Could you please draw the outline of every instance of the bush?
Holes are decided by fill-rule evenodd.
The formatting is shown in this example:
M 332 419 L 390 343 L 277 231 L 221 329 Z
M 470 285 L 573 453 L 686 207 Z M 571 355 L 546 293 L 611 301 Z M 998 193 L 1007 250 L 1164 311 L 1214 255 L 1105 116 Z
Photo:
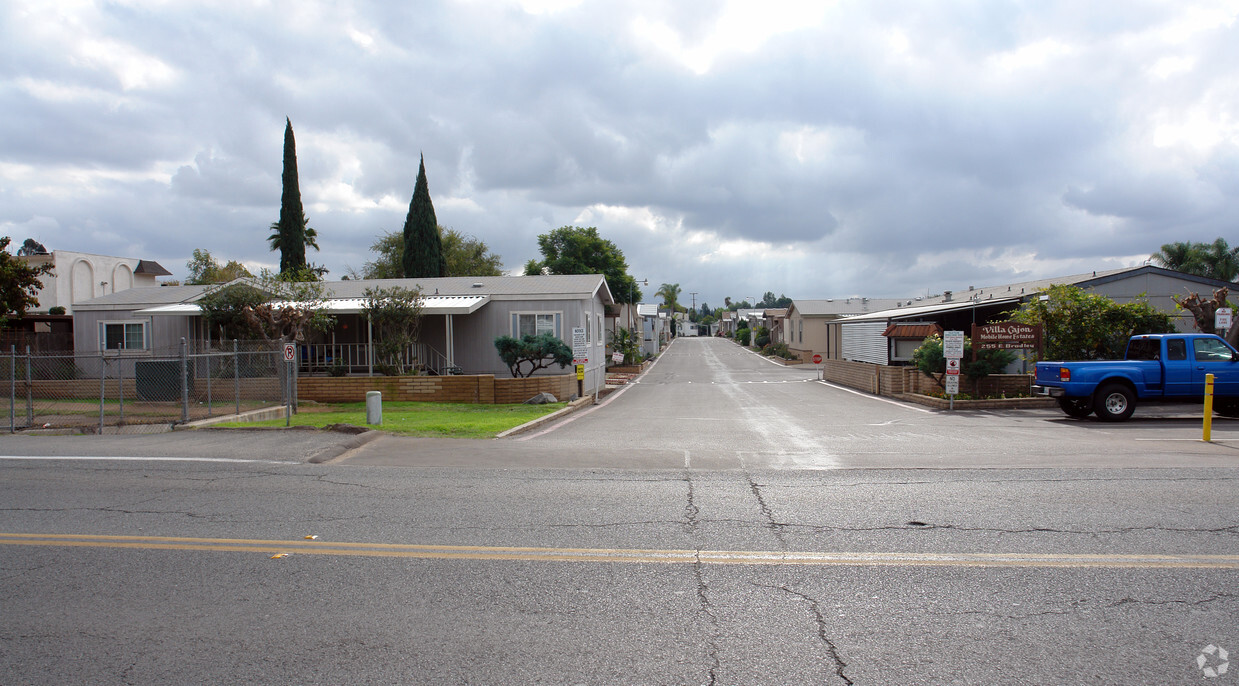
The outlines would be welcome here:
M 764 349 L 771 344 L 770 335 L 761 335 L 759 331 L 758 337 L 754 341 L 755 346 Z
M 773 343 L 763 346 L 761 353 L 766 356 L 777 357 L 787 360 L 792 360 L 797 359 L 797 356 L 790 352 L 787 344 L 783 342 Z
M 737 330 L 736 335 L 736 340 L 742 345 L 747 347 L 750 342 L 751 331 L 747 328 Z

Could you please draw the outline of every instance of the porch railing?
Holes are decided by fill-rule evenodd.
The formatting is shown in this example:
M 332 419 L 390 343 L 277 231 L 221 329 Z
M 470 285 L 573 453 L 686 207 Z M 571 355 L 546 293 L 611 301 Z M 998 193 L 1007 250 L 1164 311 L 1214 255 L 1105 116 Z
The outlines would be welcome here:
M 364 343 L 314 343 L 301 345 L 300 371 L 304 373 L 373 374 L 378 373 L 378 360 L 373 357 L 369 346 Z M 447 356 L 427 343 L 414 343 L 401 353 L 399 362 L 405 369 L 416 369 L 422 372 L 438 375 L 460 372 L 451 370 Z

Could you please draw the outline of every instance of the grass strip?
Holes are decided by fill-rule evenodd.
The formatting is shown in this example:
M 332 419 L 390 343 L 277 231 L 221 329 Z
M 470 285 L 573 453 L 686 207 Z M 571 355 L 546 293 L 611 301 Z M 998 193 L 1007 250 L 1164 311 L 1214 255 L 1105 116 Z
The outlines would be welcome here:
M 510 404 L 459 404 L 393 401 L 382 403 L 382 425 L 373 428 L 392 433 L 412 436 L 468 438 L 491 438 L 500 433 L 563 408 L 567 403 L 540 405 Z M 291 426 L 308 426 L 321 428 L 334 424 L 348 424 L 366 426 L 365 402 L 305 407 L 291 418 Z M 287 420 L 282 419 L 253 422 L 232 422 L 214 425 L 221 427 L 284 427 Z

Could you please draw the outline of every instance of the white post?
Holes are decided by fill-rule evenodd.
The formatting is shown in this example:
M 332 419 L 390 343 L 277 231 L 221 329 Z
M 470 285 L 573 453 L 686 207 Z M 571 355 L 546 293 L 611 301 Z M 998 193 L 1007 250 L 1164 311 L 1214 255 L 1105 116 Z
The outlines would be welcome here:
M 368 391 L 366 394 L 366 424 L 377 426 L 382 424 L 382 399 L 380 391 Z

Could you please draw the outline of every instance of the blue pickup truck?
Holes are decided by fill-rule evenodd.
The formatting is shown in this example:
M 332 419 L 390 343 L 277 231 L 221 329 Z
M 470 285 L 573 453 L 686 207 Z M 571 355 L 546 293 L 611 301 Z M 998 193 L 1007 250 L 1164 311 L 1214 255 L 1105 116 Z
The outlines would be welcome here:
M 1239 353 L 1220 337 L 1209 334 L 1151 334 L 1134 336 L 1129 340 L 1125 359 L 1115 361 L 1037 362 L 1034 394 L 1055 397 L 1063 411 L 1073 417 L 1082 418 L 1094 413 L 1102 421 L 1123 421 L 1129 418 L 1140 402 L 1202 402 L 1207 374 L 1214 374 L 1214 410 L 1227 418 L 1239 416 Z

